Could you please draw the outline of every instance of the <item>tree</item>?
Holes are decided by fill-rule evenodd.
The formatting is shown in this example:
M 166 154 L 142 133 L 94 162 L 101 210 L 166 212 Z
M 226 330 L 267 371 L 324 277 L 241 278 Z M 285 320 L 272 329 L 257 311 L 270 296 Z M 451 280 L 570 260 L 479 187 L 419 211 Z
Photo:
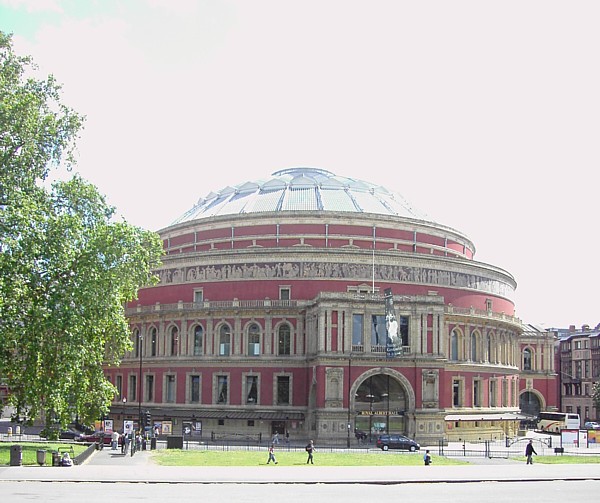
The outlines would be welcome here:
M 592 399 L 596 409 L 597 413 L 596 417 L 600 417 L 598 415 L 600 412 L 600 381 L 598 381 L 593 384 L 592 389 Z
M 126 350 L 131 349 L 130 332 L 124 313 L 124 305 L 135 298 L 140 287 L 157 282 L 151 270 L 158 265 L 163 250 L 158 234 L 113 219 L 114 211 L 95 187 L 74 174 L 69 181 L 55 182 L 50 189 L 39 183 L 48 176 L 50 170 L 61 163 L 71 166 L 76 141 L 84 119 L 60 102 L 60 88 L 52 76 L 41 82 L 25 75 L 33 66 L 31 59 L 15 56 L 10 37 L 0 33 L 0 257 L 0 375 L 9 386 L 9 403 L 15 407 L 15 416 L 29 420 L 44 417 L 47 428 L 58 425 L 64 426 L 75 417 L 88 424 L 106 413 L 116 390 L 105 378 L 102 365 L 118 365 Z

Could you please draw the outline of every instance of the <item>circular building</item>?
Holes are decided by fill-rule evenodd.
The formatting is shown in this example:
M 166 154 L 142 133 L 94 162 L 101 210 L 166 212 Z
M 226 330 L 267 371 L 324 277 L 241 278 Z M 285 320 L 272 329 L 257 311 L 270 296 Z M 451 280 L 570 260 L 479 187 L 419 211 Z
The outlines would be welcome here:
M 329 441 L 371 440 L 380 433 L 402 433 L 424 443 L 453 440 L 501 438 L 518 428 L 521 323 L 514 315 L 515 278 L 500 268 L 474 260 L 475 246 L 462 232 L 430 220 L 399 195 L 382 186 L 310 168 L 281 169 L 264 180 L 250 181 L 209 194 L 171 225 L 160 231 L 166 255 L 157 273 L 161 283 L 141 290 L 137 301 L 126 308 L 135 348 L 119 367 L 105 370 L 119 391 L 110 414 L 119 426 L 119 420 L 152 418 L 152 425 L 165 432 L 177 432 L 207 439 L 269 439 L 277 433 L 279 439 Z

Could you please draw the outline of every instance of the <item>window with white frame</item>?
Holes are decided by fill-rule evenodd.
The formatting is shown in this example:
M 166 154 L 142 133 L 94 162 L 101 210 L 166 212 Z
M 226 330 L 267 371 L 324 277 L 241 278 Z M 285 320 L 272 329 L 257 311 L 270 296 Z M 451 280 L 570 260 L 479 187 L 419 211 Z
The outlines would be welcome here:
M 477 378 L 473 380 L 473 406 L 476 407 L 481 407 L 482 405 L 482 383 L 481 379 Z
M 280 325 L 278 329 L 278 355 L 291 355 L 291 329 L 289 324 L 285 323 Z
M 364 315 L 358 313 L 352 315 L 352 344 L 353 348 L 363 348 L 364 319 Z
M 167 374 L 165 378 L 166 390 L 165 401 L 168 403 L 175 403 L 176 399 L 176 376 L 171 374 Z
M 258 402 L 258 375 L 246 375 L 246 383 L 245 381 L 246 389 L 246 404 L 256 405 Z
M 532 362 L 532 350 L 529 348 L 525 348 L 523 351 L 523 370 L 526 371 L 530 371 L 533 369 Z
M 150 346 L 150 356 L 154 357 L 157 356 L 158 336 L 156 327 L 152 327 L 150 331 L 150 337 L 151 341 Z
M 137 401 L 137 376 L 133 374 L 129 376 L 129 381 L 128 398 L 130 402 L 134 402 Z
M 276 405 L 290 405 L 291 390 L 290 388 L 291 380 L 289 375 L 280 375 L 276 377 Z
M 248 346 L 248 356 L 260 356 L 260 326 L 256 323 L 251 323 L 248 328 L 247 334 Z
M 201 325 L 197 325 L 194 327 L 193 352 L 194 356 L 199 356 L 203 355 L 203 348 L 204 330 Z
M 176 356 L 178 355 L 179 333 L 178 327 L 174 326 L 171 328 L 170 341 L 170 355 L 172 356 Z
M 190 390 L 190 403 L 200 403 L 200 391 L 201 379 L 200 375 L 193 374 L 189 376 Z
M 138 329 L 134 329 L 133 336 L 135 348 L 135 358 L 139 358 L 141 350 L 142 350 L 142 339 L 140 335 L 140 333 Z
M 479 341 L 478 332 L 474 330 L 471 334 L 471 361 L 475 362 L 478 361 L 478 339 Z
M 227 356 L 231 354 L 231 330 L 228 324 L 224 323 L 219 327 L 219 356 Z
M 498 405 L 497 402 L 497 396 L 498 398 L 497 389 L 497 383 L 496 379 L 490 379 L 489 384 L 489 406 L 491 407 L 495 407 Z
M 279 299 L 287 301 L 291 299 L 291 287 L 289 286 L 281 286 L 279 289 Z
M 147 374 L 145 380 L 145 396 L 144 401 L 149 402 L 155 401 L 154 400 L 154 375 L 150 374 Z
M 217 375 L 216 380 L 216 404 L 229 404 L 228 383 L 228 375 Z
M 458 361 L 460 356 L 459 352 L 460 346 L 460 333 L 457 329 L 453 329 L 451 333 L 450 338 L 450 360 L 454 361 Z
M 452 380 L 452 389 L 453 407 L 462 407 L 464 402 L 464 392 L 463 387 L 464 381 L 460 378 L 456 378 Z

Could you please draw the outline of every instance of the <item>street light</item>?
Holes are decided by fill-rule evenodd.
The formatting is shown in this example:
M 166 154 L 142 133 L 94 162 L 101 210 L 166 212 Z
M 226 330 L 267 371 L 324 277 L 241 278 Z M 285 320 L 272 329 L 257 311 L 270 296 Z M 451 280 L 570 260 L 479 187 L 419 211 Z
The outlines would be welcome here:
M 387 386 L 386 392 L 381 395 L 382 399 L 384 396 L 386 399 L 386 433 L 388 434 L 390 433 L 389 429 L 390 415 L 390 376 L 391 375 L 387 374 Z
M 142 346 L 143 342 L 143 338 L 140 333 L 138 336 L 139 362 L 139 371 L 138 394 L 138 426 L 141 433 L 142 429 L 142 414 L 141 410 L 142 398 L 142 374 L 143 352 L 143 348 Z
M 351 419 L 351 368 L 352 356 L 350 353 L 348 361 L 348 376 L 347 381 L 348 389 L 347 394 L 348 392 L 348 402 L 347 423 L 347 448 L 350 449 L 350 441 Z

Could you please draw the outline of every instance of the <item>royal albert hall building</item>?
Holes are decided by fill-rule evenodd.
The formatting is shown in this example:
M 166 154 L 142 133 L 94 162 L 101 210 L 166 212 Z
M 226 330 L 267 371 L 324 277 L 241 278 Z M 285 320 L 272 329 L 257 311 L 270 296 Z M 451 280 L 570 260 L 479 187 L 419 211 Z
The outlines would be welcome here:
M 381 433 L 402 433 L 426 445 L 443 441 L 504 438 L 519 429 L 522 396 L 527 398 L 529 412 L 556 407 L 553 337 L 529 333 L 524 344 L 522 322 L 514 316 L 515 279 L 506 270 L 474 260 L 475 246 L 462 232 L 427 218 L 401 196 L 379 185 L 335 175 L 322 169 L 294 168 L 276 172 L 266 179 L 243 183 L 207 195 L 173 224 L 159 231 L 166 252 L 161 266 L 156 270 L 160 283 L 139 291 L 139 298 L 126 308 L 135 348 L 118 367 L 106 367 L 106 375 L 118 390 L 110 414 L 116 427 L 149 411 L 153 421 L 169 426 L 163 432 L 181 435 L 191 423 L 194 435 L 203 439 L 263 439 L 288 433 L 290 441 L 341 442 L 354 437 L 357 430 L 373 437 Z M 395 354 L 387 351 L 384 291 L 391 291 L 401 346 Z M 526 379 L 521 373 L 526 356 Z

